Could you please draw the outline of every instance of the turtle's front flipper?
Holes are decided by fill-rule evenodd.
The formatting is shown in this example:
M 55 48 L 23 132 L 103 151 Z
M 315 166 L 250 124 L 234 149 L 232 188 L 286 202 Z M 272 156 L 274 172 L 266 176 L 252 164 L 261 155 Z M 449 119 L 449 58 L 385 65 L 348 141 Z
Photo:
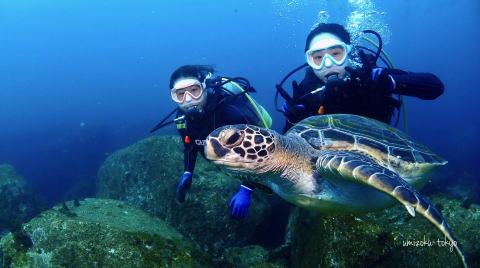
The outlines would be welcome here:
M 381 166 L 367 156 L 359 152 L 347 151 L 337 151 L 323 150 L 316 163 L 318 172 L 324 177 L 339 177 L 356 182 L 362 183 L 390 195 L 404 205 L 412 216 L 415 216 L 415 211 L 421 214 L 437 227 L 454 245 L 464 266 L 468 267 L 465 255 L 456 239 L 445 221 L 438 210 L 426 199 L 418 193 L 414 187 L 409 184 L 397 174 Z

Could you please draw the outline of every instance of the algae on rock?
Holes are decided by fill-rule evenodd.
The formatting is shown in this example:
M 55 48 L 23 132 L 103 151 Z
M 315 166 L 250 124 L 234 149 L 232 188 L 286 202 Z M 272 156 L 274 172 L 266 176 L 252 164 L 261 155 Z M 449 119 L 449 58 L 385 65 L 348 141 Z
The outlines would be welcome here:
M 269 252 L 261 246 L 255 245 L 251 245 L 244 247 L 235 247 L 229 248 L 225 250 L 223 256 L 228 267 L 245 268 L 252 267 L 250 266 L 267 263 L 269 256 Z
M 3 251 L 4 267 L 20 267 L 27 268 L 50 267 L 54 268 L 61 267 L 77 268 L 92 267 L 215 267 L 210 256 L 196 249 L 194 245 L 166 223 L 126 204 L 122 201 L 101 199 L 87 199 L 78 203 L 70 202 L 57 206 L 50 210 L 44 212 L 23 226 L 22 232 L 12 233 L 2 239 L 0 245 Z
M 341 215 L 329 216 L 297 208 L 290 218 L 289 233 L 291 240 L 292 267 L 458 267 L 462 266 L 454 249 L 447 245 L 436 242 L 446 240 L 441 233 L 422 217 L 411 217 L 401 204 L 387 210 L 359 215 Z M 439 208 L 463 247 L 472 267 L 480 267 L 480 246 L 478 242 L 480 238 L 480 207 L 474 204 L 468 209 L 463 208 L 460 201 L 447 199 L 439 196 L 431 197 L 432 202 Z M 417 242 L 424 241 L 433 243 L 422 245 L 418 242 L 416 247 L 407 241 Z

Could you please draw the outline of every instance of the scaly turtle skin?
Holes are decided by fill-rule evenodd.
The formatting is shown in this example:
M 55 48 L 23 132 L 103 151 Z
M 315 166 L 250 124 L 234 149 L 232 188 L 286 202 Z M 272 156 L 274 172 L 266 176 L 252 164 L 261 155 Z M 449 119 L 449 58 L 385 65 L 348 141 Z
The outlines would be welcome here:
M 417 211 L 436 226 L 450 241 L 455 242 L 455 246 L 463 264 L 467 267 L 466 258 L 459 244 L 438 210 L 415 189 L 421 187 L 429 180 L 436 169 L 448 162 L 431 152 L 427 147 L 414 142 L 405 134 L 381 122 L 360 116 L 339 114 L 335 115 L 314 116 L 299 122 L 283 136 L 274 131 L 247 125 L 224 126 L 213 131 L 207 138 L 207 144 L 205 148 L 205 155 L 216 164 L 241 174 L 247 174 L 252 182 L 266 186 L 286 200 L 296 205 L 307 209 L 331 213 L 354 213 L 378 210 L 391 206 L 397 201 L 404 205 L 413 217 Z

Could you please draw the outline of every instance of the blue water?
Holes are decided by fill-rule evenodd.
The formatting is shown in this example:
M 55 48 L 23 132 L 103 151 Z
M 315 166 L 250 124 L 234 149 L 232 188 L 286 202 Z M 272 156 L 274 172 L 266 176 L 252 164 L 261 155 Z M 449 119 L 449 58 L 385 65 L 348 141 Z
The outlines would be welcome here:
M 284 124 L 281 114 L 275 112 L 273 104 L 274 86 L 288 71 L 303 63 L 304 40 L 321 9 L 330 12 L 330 22 L 344 23 L 349 11 L 346 1 L 218 1 L 162 1 L 146 0 L 88 1 L 16 0 L 0 2 L 0 163 L 10 163 L 52 203 L 63 199 L 71 187 L 80 181 L 93 182 L 98 168 L 108 154 L 148 136 L 148 130 L 176 105 L 169 98 L 168 80 L 172 71 L 183 64 L 215 64 L 221 75 L 247 77 L 258 91 L 254 97 L 270 111 L 274 119 L 274 128 L 280 130 Z M 410 1 L 376 1 L 377 10 L 386 12 L 384 19 L 393 35 L 386 47 L 398 69 L 420 72 L 431 72 L 439 76 L 446 86 L 446 94 L 430 102 L 407 97 L 409 133 L 417 140 L 427 145 L 454 165 L 479 177 L 477 151 L 480 147 L 479 87 L 478 83 L 480 6 L 479 1 L 463 0 L 440 0 Z M 160 134 L 176 133 L 172 126 L 162 130 Z

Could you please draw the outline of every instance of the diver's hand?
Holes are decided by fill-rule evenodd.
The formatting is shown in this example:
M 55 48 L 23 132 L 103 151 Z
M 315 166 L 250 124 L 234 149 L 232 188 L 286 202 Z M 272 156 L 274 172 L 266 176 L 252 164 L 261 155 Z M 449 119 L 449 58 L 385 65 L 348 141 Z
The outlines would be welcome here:
M 192 181 L 192 173 L 188 172 L 185 172 L 182 177 L 182 178 L 177 187 L 176 197 L 179 202 L 184 202 L 185 200 L 186 195 L 190 188 Z
M 290 121 L 294 123 L 295 123 L 301 120 L 303 115 L 305 112 L 305 106 L 302 104 L 291 105 L 286 102 L 282 105 L 281 110 L 287 118 Z
M 390 93 L 394 89 L 395 85 L 394 81 L 391 75 L 389 75 L 389 70 L 384 68 L 378 68 L 368 69 L 362 68 L 358 69 L 354 69 L 350 67 L 346 67 L 346 69 L 350 74 L 352 88 L 356 89 L 362 93 L 365 93 L 365 91 L 372 91 L 376 93 Z
M 253 190 L 243 185 L 241 185 L 239 190 L 237 194 L 231 199 L 229 206 L 232 210 L 231 209 L 231 214 L 232 218 L 236 218 L 238 219 L 243 218 L 247 215 L 250 204 L 250 196 L 253 191 Z
M 373 70 L 372 68 L 371 80 L 372 86 L 375 90 L 385 92 L 387 93 L 392 91 L 393 90 L 395 86 L 395 82 L 392 77 L 389 73 L 388 69 L 382 68 L 374 68 Z
M 344 69 L 349 73 L 349 77 L 352 85 L 358 88 L 362 87 L 363 88 L 369 78 L 371 74 L 371 70 L 368 70 L 364 68 L 353 68 L 348 66 Z
M 386 93 L 392 91 L 395 85 L 394 79 L 390 76 L 390 72 L 394 72 L 396 70 L 376 67 L 375 56 L 371 54 L 367 54 L 361 50 L 359 52 L 359 56 L 363 66 L 360 68 L 345 67 L 346 71 L 350 74 L 352 88 L 356 88 L 358 90 L 372 90 L 378 93 Z
M 343 102 L 341 100 L 345 98 L 349 98 L 351 94 L 350 89 L 349 91 L 348 83 L 345 79 L 341 79 L 336 75 L 332 75 L 328 77 L 324 87 L 323 94 L 323 98 L 325 103 L 339 103 Z

